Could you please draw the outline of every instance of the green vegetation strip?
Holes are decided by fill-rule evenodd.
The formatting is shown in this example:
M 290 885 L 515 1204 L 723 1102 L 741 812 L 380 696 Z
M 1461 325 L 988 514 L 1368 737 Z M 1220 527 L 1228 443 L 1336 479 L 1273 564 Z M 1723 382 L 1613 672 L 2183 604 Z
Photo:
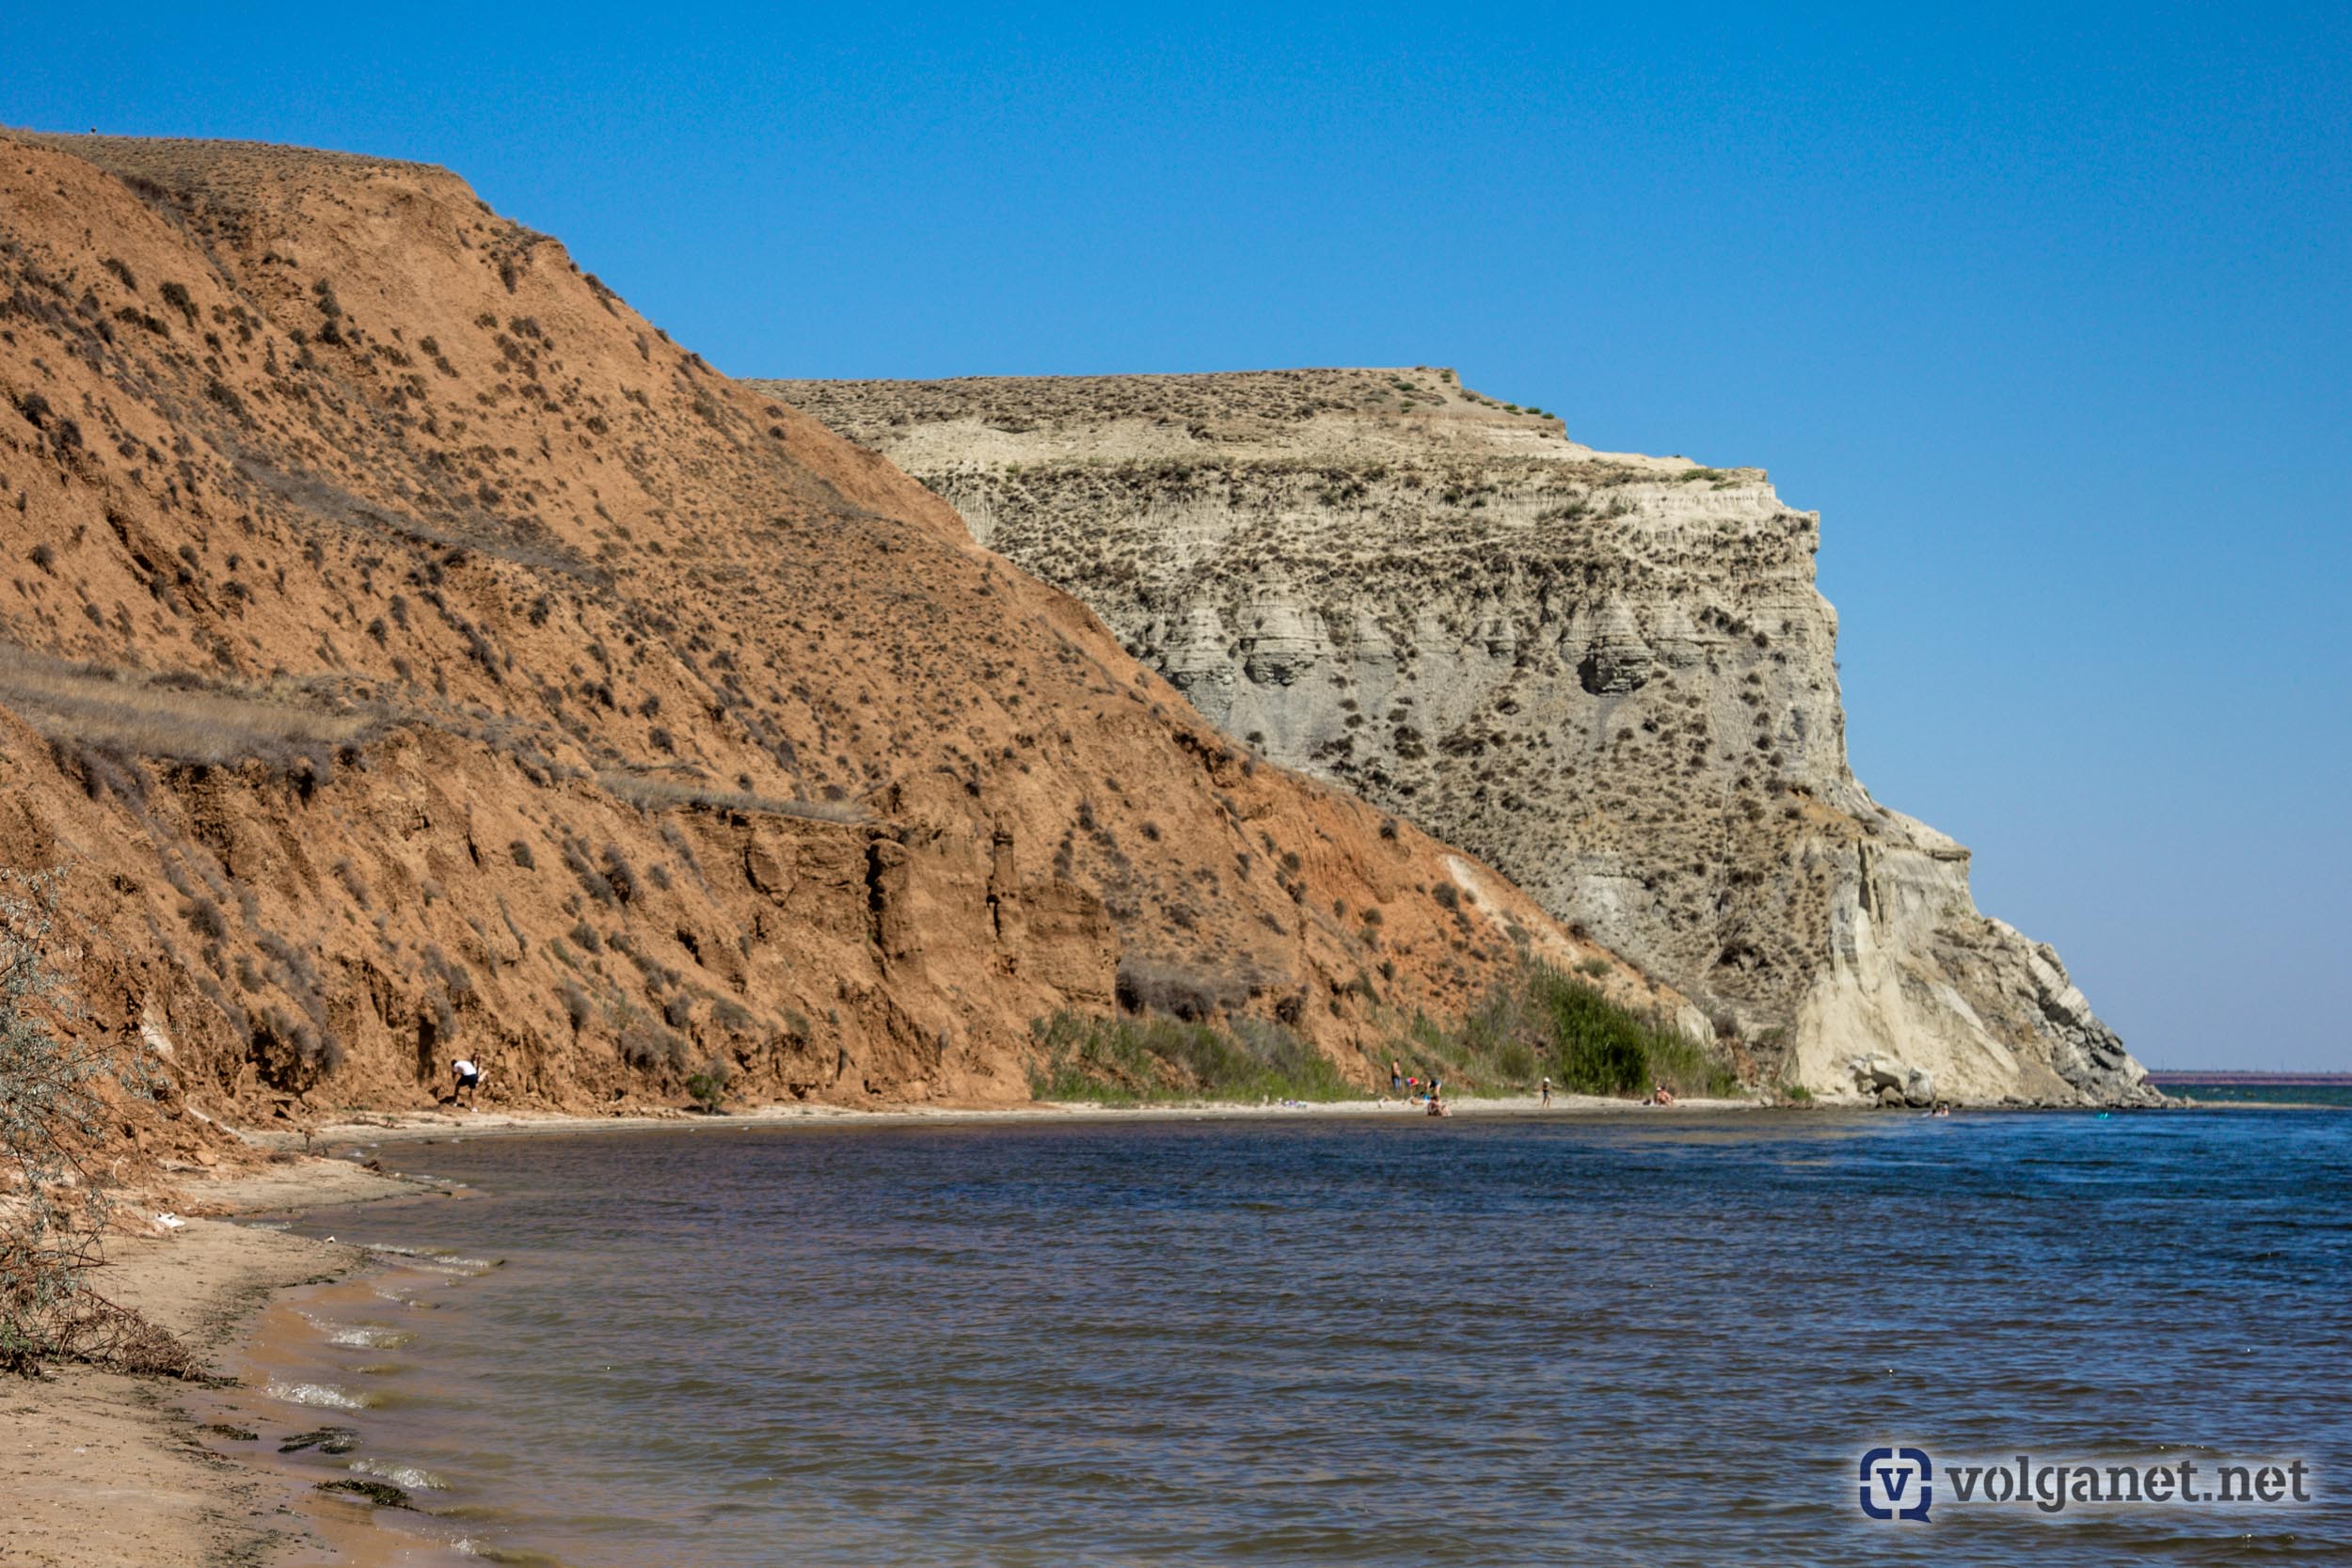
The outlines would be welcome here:
M 1546 965 L 1529 963 L 1452 1030 L 1418 1016 L 1371 1065 L 1383 1082 L 1391 1056 L 1419 1077 L 1437 1076 L 1456 1091 L 1488 1095 L 1532 1092 L 1545 1075 L 1562 1091 L 1606 1096 L 1646 1093 L 1661 1083 L 1679 1095 L 1732 1096 L 1741 1092 L 1736 1075 L 1706 1047 L 1662 1020 L 1613 1004 L 1593 987 Z M 1031 1074 L 1031 1091 L 1040 1101 L 1126 1104 L 1198 1101 L 1343 1101 L 1366 1097 L 1311 1044 L 1279 1024 L 1253 1019 L 1186 1022 L 1152 1013 L 1101 1019 L 1065 1009 L 1031 1025 L 1038 1053 Z
M 1103 1019 L 1065 1010 L 1034 1022 L 1031 1033 L 1041 1050 L 1030 1080 L 1038 1100 L 1118 1104 L 1197 1101 L 1313 1100 L 1327 1101 L 1360 1098 L 1363 1092 L 1345 1081 L 1336 1065 L 1289 1030 L 1262 1021 L 1240 1018 L 1225 1024 L 1185 1022 L 1158 1016 Z

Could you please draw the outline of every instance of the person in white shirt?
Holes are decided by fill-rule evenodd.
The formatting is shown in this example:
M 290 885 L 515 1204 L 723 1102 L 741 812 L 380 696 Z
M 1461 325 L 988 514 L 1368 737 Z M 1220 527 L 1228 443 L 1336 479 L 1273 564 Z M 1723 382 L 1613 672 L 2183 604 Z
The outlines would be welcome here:
M 464 1096 L 468 1107 L 471 1109 L 481 1079 L 481 1072 L 476 1063 L 468 1058 L 459 1058 L 453 1061 L 453 1069 L 455 1081 L 453 1101 L 460 1095 Z

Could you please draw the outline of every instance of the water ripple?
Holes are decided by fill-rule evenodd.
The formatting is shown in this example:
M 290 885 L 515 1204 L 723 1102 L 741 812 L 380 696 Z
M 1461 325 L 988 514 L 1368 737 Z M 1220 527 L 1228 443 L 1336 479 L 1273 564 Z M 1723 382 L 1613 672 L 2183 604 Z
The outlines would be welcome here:
M 413 1204 L 372 1218 L 397 1267 L 444 1273 L 451 1300 L 387 1383 L 398 1396 L 368 1418 L 368 1446 L 412 1456 L 482 1519 L 472 1533 L 590 1563 L 1327 1562 L 1336 1564 L 1880 1561 L 2090 1564 L 2352 1559 L 2352 1525 L 2334 1504 L 2258 1519 L 2150 1513 L 2046 1521 L 1947 1512 L 1930 1533 L 1865 1525 L 1853 1504 L 1854 1456 L 1884 1440 L 1954 1452 L 2307 1454 L 2318 1475 L 2352 1479 L 2352 1425 L 2334 1373 L 2352 1353 L 2352 1117 L 2238 1113 L 2153 1117 L 1773 1117 L 1495 1122 L 1156 1122 L 491 1140 L 436 1151 L 485 1196 L 464 1210 Z M 458 1250 L 489 1240 L 509 1261 L 497 1269 Z

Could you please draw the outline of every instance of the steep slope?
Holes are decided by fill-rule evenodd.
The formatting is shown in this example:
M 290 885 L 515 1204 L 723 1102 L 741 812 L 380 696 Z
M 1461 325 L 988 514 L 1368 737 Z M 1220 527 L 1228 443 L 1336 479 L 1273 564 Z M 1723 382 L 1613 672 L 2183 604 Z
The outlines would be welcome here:
M 1982 1099 L 2143 1100 L 2142 1072 L 2069 980 L 2055 953 L 1974 910 L 1965 848 L 1874 801 L 1849 771 L 1835 659 L 1836 616 L 1813 582 L 1819 516 L 1784 506 L 1760 471 L 1596 451 L 1570 442 L 1558 420 L 1466 391 L 1449 371 L 1417 368 L 1192 376 L 767 384 L 776 393 L 898 462 L 956 505 L 981 542 L 1081 597 L 1208 717 L 1275 761 L 1321 774 L 1486 857 L 1546 905 L 1685 990 L 1781 1081 L 1841 1098 L 1899 1088 Z
M 1456 1011 L 1529 945 L 1589 956 L 1501 879 L 1376 811 L 1243 755 L 1127 657 L 1087 610 L 976 546 L 947 506 L 889 465 L 677 349 L 546 238 L 496 216 L 454 176 L 429 167 L 265 147 L 6 135 L 0 152 L 0 866 L 59 867 L 91 1020 L 164 1058 L 178 1109 L 207 1115 L 421 1103 L 461 1051 L 487 1063 L 491 1099 L 574 1106 L 675 1097 L 684 1074 L 718 1062 L 750 1093 L 860 1100 L 1025 1098 L 1030 1021 L 1063 1006 L 1105 1010 L 1121 982 L 1178 1003 L 1279 1015 L 1360 1073 L 1391 1011 Z M 1455 881 L 1483 889 L 1471 916 L 1432 895 Z M 1680 1006 L 1620 968 L 1620 994 Z

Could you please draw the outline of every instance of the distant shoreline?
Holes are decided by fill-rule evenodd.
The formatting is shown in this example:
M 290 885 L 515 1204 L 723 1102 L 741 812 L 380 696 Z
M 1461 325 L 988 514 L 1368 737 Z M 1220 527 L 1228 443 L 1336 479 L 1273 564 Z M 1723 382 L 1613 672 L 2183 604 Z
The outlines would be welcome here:
M 1226 1102 L 1152 1102 L 1116 1106 L 1078 1102 L 1034 1102 L 1007 1106 L 897 1107 L 876 1111 L 828 1105 L 770 1104 L 713 1116 L 686 1111 L 605 1116 L 492 1110 L 473 1112 L 446 1109 L 358 1114 L 302 1132 L 243 1130 L 241 1135 L 259 1148 L 309 1148 L 324 1154 L 348 1142 L 664 1130 L 715 1130 L 789 1127 L 864 1128 L 1167 1120 L 1426 1117 L 1420 1103 L 1392 1100 L 1316 1101 L 1255 1105 Z M 1748 1114 L 1784 1109 L 1747 1100 L 1685 1099 L 1666 1108 L 1612 1097 L 1559 1094 L 1547 1108 L 1534 1095 L 1449 1100 L 1450 1117 L 1594 1117 Z
M 1259 1104 L 1159 1101 L 1123 1105 L 1043 1101 L 1007 1105 L 899 1106 L 872 1110 L 824 1104 L 765 1104 L 711 1116 L 682 1109 L 605 1115 L 492 1109 L 470 1111 L 449 1108 L 353 1113 L 305 1131 L 244 1129 L 240 1135 L 257 1147 L 330 1153 L 352 1145 L 414 1140 L 677 1130 L 713 1131 L 787 1128 L 863 1128 L 1130 1122 L 1148 1120 L 1383 1118 L 1426 1117 L 1422 1104 L 1398 1099 Z M 1884 1108 L 1867 1102 L 1781 1104 L 1744 1099 L 1687 1098 L 1667 1108 L 1613 1097 L 1556 1093 L 1548 1107 L 1534 1095 L 1457 1098 L 1446 1101 L 1451 1117 L 1616 1118 L 1621 1117 L 1848 1115 L 1873 1117 L 1929 1114 L 1919 1107 Z M 2163 1107 L 2023 1104 L 1957 1104 L 1952 1111 L 1966 1116 L 2178 1109 L 2311 1110 L 2329 1107 L 2296 1101 L 2200 1101 Z
M 2312 1072 L 2149 1070 L 2145 1080 L 2161 1087 L 2208 1085 L 2215 1086 L 2260 1086 L 2332 1087 L 2352 1091 L 2352 1072 Z

